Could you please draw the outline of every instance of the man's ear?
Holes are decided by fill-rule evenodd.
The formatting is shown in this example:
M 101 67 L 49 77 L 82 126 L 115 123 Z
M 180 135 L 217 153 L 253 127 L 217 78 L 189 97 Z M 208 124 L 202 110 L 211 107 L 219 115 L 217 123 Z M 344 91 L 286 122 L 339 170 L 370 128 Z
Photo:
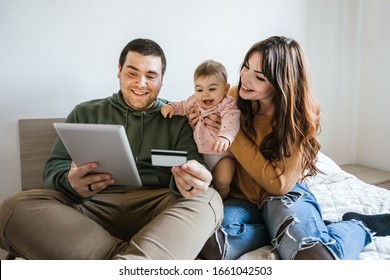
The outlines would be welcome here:
M 121 67 L 119 63 L 118 65 L 118 74 L 117 75 L 118 79 L 120 79 L 121 69 Z

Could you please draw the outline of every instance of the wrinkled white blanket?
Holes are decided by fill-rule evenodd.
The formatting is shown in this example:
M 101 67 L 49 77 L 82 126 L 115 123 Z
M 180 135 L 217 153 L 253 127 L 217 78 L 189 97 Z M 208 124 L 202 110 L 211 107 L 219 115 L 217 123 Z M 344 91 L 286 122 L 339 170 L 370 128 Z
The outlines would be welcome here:
M 319 174 L 315 177 L 308 180 L 309 186 L 316 197 L 322 209 L 324 220 L 339 221 L 344 213 L 351 211 L 366 214 L 375 214 L 390 213 L 390 191 L 376 186 L 365 183 L 354 176 L 342 170 L 335 162 L 325 155 L 320 152 L 317 167 L 326 174 Z M 390 259 L 390 236 L 382 237 L 374 237 L 373 242 L 365 247 L 359 256 L 359 259 Z M 269 253 L 271 248 L 270 246 L 266 246 L 245 254 L 240 259 L 246 260 L 261 259 L 268 259 L 275 256 Z

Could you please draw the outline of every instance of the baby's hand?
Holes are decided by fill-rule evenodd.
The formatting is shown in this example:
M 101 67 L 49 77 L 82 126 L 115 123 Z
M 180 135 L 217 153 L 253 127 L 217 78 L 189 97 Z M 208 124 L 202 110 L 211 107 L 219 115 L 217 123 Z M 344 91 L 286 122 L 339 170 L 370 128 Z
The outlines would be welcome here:
M 174 110 L 173 106 L 169 105 L 165 105 L 161 108 L 161 112 L 162 114 L 165 118 L 168 116 L 171 118 L 173 116 Z
M 230 145 L 230 141 L 227 139 L 223 137 L 217 137 L 215 142 L 214 142 L 212 146 L 212 150 L 218 152 L 223 152 L 227 150 Z

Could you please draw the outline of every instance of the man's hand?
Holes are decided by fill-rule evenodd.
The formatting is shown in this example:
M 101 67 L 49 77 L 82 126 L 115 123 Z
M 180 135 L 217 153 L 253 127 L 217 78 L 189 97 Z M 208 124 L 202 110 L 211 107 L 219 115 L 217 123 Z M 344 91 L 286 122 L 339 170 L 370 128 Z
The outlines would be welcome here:
M 172 171 L 175 179 L 176 185 L 179 191 L 184 197 L 189 198 L 196 196 L 208 189 L 210 185 L 212 180 L 212 176 L 209 170 L 205 167 L 195 160 L 191 160 L 186 163 L 180 166 L 172 167 L 171 171 Z
M 115 181 L 110 174 L 103 173 L 89 174 L 98 167 L 97 163 L 88 163 L 84 165 L 77 167 L 72 161 L 71 166 L 68 175 L 68 180 L 71 186 L 80 196 L 85 197 L 90 197 L 99 192 L 105 188 L 109 185 L 113 184 Z

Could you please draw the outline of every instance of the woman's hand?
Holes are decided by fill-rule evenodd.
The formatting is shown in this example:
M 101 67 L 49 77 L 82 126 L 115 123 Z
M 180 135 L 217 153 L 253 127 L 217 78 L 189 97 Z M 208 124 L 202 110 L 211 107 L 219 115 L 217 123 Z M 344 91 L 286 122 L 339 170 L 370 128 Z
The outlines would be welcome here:
M 198 121 L 199 121 L 200 113 L 197 109 L 196 107 L 192 107 L 188 115 L 188 121 L 190 126 L 194 129 Z
M 205 116 L 204 122 L 207 127 L 217 133 L 218 133 L 221 127 L 221 116 L 217 114 L 212 114 L 206 117 Z M 191 127 L 194 129 L 200 117 L 200 113 L 195 107 L 191 107 L 189 115 L 188 113 L 188 121 Z
M 189 198 L 196 196 L 208 189 L 210 185 L 212 180 L 212 176 L 209 170 L 204 166 L 195 160 L 189 160 L 188 162 L 180 166 L 172 167 L 171 171 L 173 173 L 176 185 L 179 191 L 184 197 Z
M 211 114 L 205 118 L 204 123 L 208 128 L 216 133 L 217 133 L 220 131 L 221 125 L 221 116 L 216 114 Z

